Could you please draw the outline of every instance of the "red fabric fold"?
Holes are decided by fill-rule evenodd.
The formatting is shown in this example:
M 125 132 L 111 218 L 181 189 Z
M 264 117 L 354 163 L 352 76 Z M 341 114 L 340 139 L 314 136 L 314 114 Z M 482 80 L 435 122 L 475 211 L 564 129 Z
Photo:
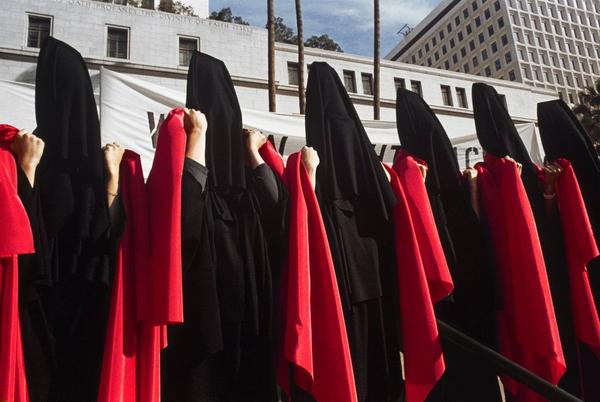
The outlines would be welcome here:
M 296 385 L 311 395 L 319 402 L 357 401 L 357 397 L 349 346 L 333 262 L 319 206 L 310 180 L 302 162 L 300 152 L 290 155 L 284 172 L 282 158 L 268 142 L 260 151 L 264 160 L 285 182 L 290 195 L 289 246 L 287 269 L 282 282 L 282 293 L 285 297 L 283 316 L 284 325 L 281 349 L 278 359 L 278 382 L 289 396 L 291 391 L 290 372 L 294 373 L 293 380 Z
M 177 324 L 183 322 L 183 301 L 181 263 L 181 186 L 185 153 L 186 135 L 183 123 L 184 111 L 179 108 L 171 111 L 161 126 L 152 168 L 147 181 L 148 206 L 151 219 L 150 230 L 150 268 L 149 283 L 143 286 L 150 286 L 152 297 L 148 299 L 139 298 L 137 307 L 141 309 L 141 317 L 148 317 L 150 322 L 157 325 Z
M 29 398 L 27 386 L 21 335 L 19 311 L 18 254 L 34 253 L 34 247 L 30 224 L 26 211 L 18 195 L 16 162 L 9 149 L 10 143 L 17 134 L 19 129 L 6 125 L 0 125 L 0 197 L 2 204 L 0 211 L 0 401 L 7 402 L 28 402 Z
M 159 365 L 152 364 L 153 356 L 159 354 L 158 339 L 158 329 L 141 320 L 138 314 L 138 300 L 148 300 L 152 296 L 148 293 L 148 287 L 140 286 L 141 278 L 146 277 L 149 264 L 149 218 L 146 191 L 140 156 L 129 150 L 124 154 L 120 170 L 120 195 L 126 218 L 126 224 L 118 247 L 105 345 L 98 400 L 100 402 L 144 402 L 159 401 L 159 382 L 153 382 L 152 378 Z M 155 342 L 155 348 L 147 348 Z
M 100 385 L 99 402 L 160 402 L 160 349 L 166 347 L 166 325 L 183 322 L 183 310 L 181 272 L 181 189 L 186 137 L 183 125 L 183 109 L 174 109 L 161 126 L 153 165 L 147 183 L 143 183 L 143 173 L 139 155 L 126 150 L 121 166 L 120 190 L 126 215 L 126 226 L 119 245 Z
M 566 253 L 568 262 L 570 288 L 573 318 L 576 335 L 579 341 L 588 345 L 600 359 L 600 321 L 588 277 L 587 266 L 590 261 L 599 256 L 599 252 L 576 176 L 570 162 L 564 159 L 554 161 L 562 167 L 563 171 L 556 183 L 557 204 L 562 223 Z
M 543 256 L 534 218 L 516 163 L 506 158 L 498 158 L 488 153 L 482 162 L 475 166 L 478 172 L 477 180 L 482 214 L 489 227 L 495 254 L 495 263 L 500 284 L 502 305 L 497 317 L 499 345 L 502 354 L 550 382 L 556 385 L 566 370 L 565 360 L 562 349 Z M 509 378 L 503 378 L 506 388 L 515 398 L 515 402 L 525 402 L 544 401 L 545 399 L 533 391 Z
M 418 164 L 427 166 L 425 162 L 417 159 L 404 150 L 400 150 L 396 155 L 393 167 L 398 176 L 406 197 L 425 270 L 433 303 L 437 302 L 447 297 L 452 293 L 454 286 L 436 225 L 426 187 Z
M 404 355 L 406 402 L 423 402 L 437 383 L 445 370 L 445 365 L 428 282 L 424 267 L 424 261 L 420 252 L 420 246 L 411 215 L 408 201 L 400 179 L 394 169 L 384 165 L 390 175 L 392 188 L 397 198 L 397 203 L 394 209 L 394 220 L 397 274 L 399 299 L 401 334 Z

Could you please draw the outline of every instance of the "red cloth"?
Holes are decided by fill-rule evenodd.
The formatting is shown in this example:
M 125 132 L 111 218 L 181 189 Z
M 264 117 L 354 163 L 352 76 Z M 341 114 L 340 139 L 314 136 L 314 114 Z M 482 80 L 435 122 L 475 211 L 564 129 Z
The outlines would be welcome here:
M 394 169 L 384 165 L 390 175 L 392 188 L 397 198 L 397 203 L 393 210 L 394 219 L 397 273 L 400 315 L 401 335 L 404 355 L 406 402 L 423 402 L 446 370 L 429 287 L 424 267 L 425 262 L 421 255 L 416 228 L 413 223 L 407 198 L 400 179 Z
M 452 279 L 441 242 L 425 184 L 418 164 L 428 166 L 425 162 L 414 157 L 401 149 L 396 155 L 394 162 L 393 169 L 397 173 L 407 199 L 408 205 L 425 270 L 433 303 L 440 301 L 450 295 L 454 288 Z
M 570 162 L 564 159 L 554 161 L 562 166 L 563 171 L 556 183 L 557 203 L 563 226 L 564 240 L 568 263 L 570 288 L 573 319 L 577 339 L 581 342 L 587 344 L 600 359 L 600 322 L 590 286 L 587 269 L 587 264 L 600 254 L 597 246 L 586 209 L 575 174 Z
M 181 259 L 181 186 L 185 153 L 186 135 L 183 123 L 184 113 L 180 108 L 171 111 L 161 126 L 152 168 L 147 181 L 148 206 L 151 219 L 150 230 L 150 272 L 148 278 L 152 291 L 151 299 L 139 300 L 141 317 L 148 317 L 151 323 L 159 325 L 183 323 L 183 303 Z
M 484 156 L 484 161 L 475 166 L 478 172 L 477 180 L 482 214 L 489 227 L 495 253 L 495 263 L 500 284 L 502 305 L 497 317 L 499 345 L 502 354 L 550 382 L 556 385 L 566 369 L 543 256 L 534 218 L 516 163 L 506 158 L 498 158 L 488 153 Z M 533 391 L 509 378 L 503 378 L 506 388 L 515 398 L 515 402 L 525 402 L 544 401 L 545 399 Z
M 144 185 L 140 156 L 127 150 L 121 165 L 120 189 L 126 214 L 126 226 L 119 245 L 104 355 L 98 402 L 160 402 L 160 349 L 166 347 L 166 325 L 183 322 L 181 270 L 181 189 L 186 137 L 183 125 L 183 110 L 175 108 L 161 125 L 154 162 L 146 185 Z
M 18 195 L 16 162 L 9 149 L 9 144 L 19 131 L 15 128 L 7 125 L 0 125 L 0 197 L 1 201 L 0 216 L 0 366 L 0 402 L 29 402 L 21 337 L 20 322 L 18 303 L 18 254 L 34 253 L 33 239 L 29 221 L 26 211 Z
M 129 150 L 124 154 L 120 170 L 120 193 L 126 216 L 126 224 L 118 247 L 103 360 L 98 402 L 148 402 L 159 401 L 160 382 L 157 376 L 160 375 L 158 356 L 160 352 L 159 337 L 159 329 L 143 321 L 138 314 L 138 302 L 152 298 L 143 282 L 149 263 L 149 217 L 145 185 L 140 156 Z
M 293 370 L 295 384 L 308 393 L 318 402 L 358 401 L 349 346 L 333 262 L 319 205 L 309 178 L 302 162 L 300 152 L 290 155 L 284 172 L 282 159 L 271 144 L 267 143 L 260 150 L 263 159 L 286 184 L 290 196 L 289 243 L 287 270 L 282 281 L 282 293 L 285 297 L 283 312 L 284 334 L 278 361 L 278 382 L 288 395 L 291 391 L 290 370 Z

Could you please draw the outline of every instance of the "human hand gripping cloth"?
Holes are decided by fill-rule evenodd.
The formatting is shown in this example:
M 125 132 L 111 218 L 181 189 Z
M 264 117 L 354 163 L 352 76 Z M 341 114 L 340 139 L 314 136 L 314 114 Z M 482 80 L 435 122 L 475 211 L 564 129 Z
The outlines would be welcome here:
M 161 126 L 154 161 L 146 184 L 147 190 L 150 221 L 150 274 L 148 278 L 152 297 L 148 299 L 138 299 L 138 307 L 142 319 L 146 317 L 151 324 L 158 325 L 178 324 L 183 322 L 183 311 L 181 239 L 181 186 L 185 153 L 186 135 L 183 123 L 184 113 L 182 109 L 178 108 L 171 111 Z
M 488 225 L 493 244 L 495 264 L 499 280 L 502 303 L 498 316 L 498 333 L 500 353 L 548 381 L 556 385 L 566 370 L 565 360 L 562 349 L 543 256 L 532 210 L 515 162 L 505 158 L 498 158 L 489 153 L 484 156 L 484 162 L 478 163 L 475 167 L 478 172 L 478 184 L 482 214 Z M 540 402 L 546 400 L 533 391 L 509 378 L 504 377 L 503 381 L 508 392 L 514 396 L 516 402 Z
M 295 384 L 308 393 L 318 402 L 358 401 L 349 346 L 333 262 L 318 202 L 308 175 L 302 163 L 300 154 L 296 153 L 289 156 L 283 179 L 290 194 L 289 247 L 287 270 L 282 283 L 286 299 L 283 304 L 285 310 L 282 314 L 284 322 L 284 331 L 278 358 L 278 384 L 291 396 L 290 370 L 293 370 Z M 283 162 L 269 142 L 261 150 L 264 159 L 277 174 L 283 173 Z
M 577 338 L 583 343 L 587 344 L 600 359 L 600 323 L 597 307 L 594 301 L 587 271 L 587 265 L 600 254 L 594 236 L 583 198 L 573 168 L 568 160 L 560 158 L 554 161 L 563 167 L 563 171 L 556 183 L 557 204 L 561 219 L 568 262 L 574 325 Z
M 28 217 L 17 191 L 17 172 L 16 162 L 9 149 L 9 145 L 18 132 L 17 128 L 7 125 L 0 125 L 0 197 L 2 204 L 0 211 L 0 400 L 4 402 L 28 402 L 29 398 L 25 372 L 18 303 L 19 299 L 18 254 L 28 254 L 34 252 L 33 239 Z
M 418 164 L 427 166 L 426 162 L 418 159 L 408 153 L 404 150 L 400 150 L 395 157 L 393 168 L 397 174 L 405 194 L 420 252 L 432 299 L 434 304 L 450 295 L 454 287 L 452 279 L 436 225 L 426 187 Z
M 397 269 L 401 333 L 404 357 L 406 402 L 423 402 L 444 373 L 445 366 L 431 295 L 416 233 L 406 195 L 399 177 L 395 170 L 384 164 L 391 177 L 391 185 L 398 202 L 393 210 L 395 234 L 396 262 Z
M 127 149 L 121 162 L 120 177 L 120 193 L 126 216 L 125 228 L 118 248 L 103 360 L 98 402 L 152 402 L 159 401 L 159 345 L 159 328 L 141 320 L 138 314 L 138 302 L 152 297 L 143 281 L 146 275 L 149 264 L 149 219 L 146 191 L 140 156 Z

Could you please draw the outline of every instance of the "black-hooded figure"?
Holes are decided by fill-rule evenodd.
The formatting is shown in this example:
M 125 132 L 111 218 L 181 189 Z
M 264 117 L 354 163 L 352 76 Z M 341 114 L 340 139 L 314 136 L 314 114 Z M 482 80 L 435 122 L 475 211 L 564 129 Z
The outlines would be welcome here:
M 51 36 L 43 45 L 38 60 L 36 78 L 36 106 L 37 134 L 45 143 L 45 152 L 38 169 L 38 189 L 47 237 L 50 271 L 43 273 L 43 281 L 53 289 L 44 295 L 47 316 L 34 318 L 38 322 L 31 324 L 39 335 L 40 331 L 51 334 L 41 355 L 25 356 L 28 361 L 50 360 L 52 353 L 51 341 L 55 341 L 56 371 L 49 401 L 87 401 L 96 399 L 100 371 L 110 290 L 109 232 L 110 228 L 99 120 L 91 81 L 84 60 L 76 50 Z
M 208 55 L 196 52 L 192 57 L 189 69 L 186 106 L 203 112 L 207 121 L 205 161 L 186 152 L 182 190 L 182 234 L 184 325 L 169 327 L 169 345 L 162 354 L 162 397 L 164 402 L 225 402 L 246 401 L 267 402 L 276 400 L 274 361 L 274 283 L 278 278 L 285 246 L 277 242 L 285 241 L 285 215 L 287 199 L 283 186 L 270 168 L 262 162 L 257 150 L 266 140 L 260 133 L 243 133 L 241 112 L 231 77 L 223 62 Z
M 578 180 L 585 203 L 596 241 L 600 245 L 600 161 L 585 130 L 569 107 L 561 100 L 538 103 L 538 118 L 540 134 L 547 160 L 555 160 L 559 158 L 567 159 L 572 165 Z M 593 283 L 593 288 L 596 304 L 600 306 L 600 261 L 595 261 L 594 269 L 590 268 L 589 273 L 590 277 L 596 279 Z M 598 275 L 594 278 L 594 274 Z
M 541 139 L 543 144 L 547 161 L 554 161 L 560 157 L 569 161 L 575 173 L 585 204 L 596 242 L 600 245 L 600 161 L 591 142 L 589 137 L 573 112 L 561 99 L 538 104 L 538 121 Z M 600 373 L 600 361 L 594 352 L 585 344 L 579 343 L 579 348 L 583 378 L 584 395 L 586 400 L 600 400 L 600 388 L 593 373 Z M 596 306 L 600 306 L 600 258 L 596 258 L 588 264 L 587 269 L 589 279 Z
M 533 213 L 543 253 L 564 355 L 566 360 L 567 370 L 558 385 L 577 397 L 582 394 L 576 344 L 572 316 L 568 271 L 560 217 L 556 211 L 549 213 L 544 198 L 544 184 L 538 177 L 539 168 L 532 161 L 524 144 L 521 139 L 502 99 L 493 87 L 477 82 L 472 89 L 474 115 L 478 138 L 485 152 L 500 158 L 510 157 L 522 165 L 521 176 Z
M 410 154 L 426 162 L 428 167 L 425 183 L 438 231 L 451 272 L 455 288 L 452 298 L 436 303 L 436 316 L 488 346 L 495 347 L 495 336 L 496 292 L 489 246 L 480 223 L 470 204 L 469 188 L 465 185 L 453 147 L 441 123 L 422 97 L 411 91 L 399 89 L 397 93 L 396 111 L 397 127 L 402 148 Z M 502 400 L 496 373 L 474 355 L 469 355 L 449 342 L 443 342 L 444 357 L 446 362 L 446 372 L 440 382 L 428 397 L 427 401 L 483 401 L 490 402 Z
M 402 384 L 399 358 L 397 296 L 393 242 L 392 210 L 396 200 L 383 168 L 342 83 L 334 69 L 325 63 L 316 62 L 311 65 L 307 88 L 306 129 L 307 144 L 317 151 L 321 162 L 317 174 L 316 192 L 320 204 L 332 254 L 345 317 L 359 401 L 396 401 L 401 392 Z

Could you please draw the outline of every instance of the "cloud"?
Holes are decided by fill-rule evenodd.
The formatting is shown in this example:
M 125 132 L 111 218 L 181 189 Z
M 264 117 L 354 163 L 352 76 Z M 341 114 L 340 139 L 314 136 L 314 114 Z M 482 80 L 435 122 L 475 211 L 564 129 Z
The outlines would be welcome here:
M 373 0 L 303 0 L 302 5 L 306 37 L 327 33 L 339 43 L 346 52 L 368 56 L 372 55 L 373 43 Z M 405 24 L 416 26 L 441 0 L 381 0 L 381 26 L 382 54 L 385 55 L 401 38 L 396 32 Z M 225 7 L 231 7 L 234 13 L 243 17 L 253 25 L 264 26 L 266 21 L 266 0 L 211 0 L 211 11 L 215 11 Z M 275 0 L 276 15 L 283 17 L 288 26 L 295 28 L 295 7 L 294 0 Z

